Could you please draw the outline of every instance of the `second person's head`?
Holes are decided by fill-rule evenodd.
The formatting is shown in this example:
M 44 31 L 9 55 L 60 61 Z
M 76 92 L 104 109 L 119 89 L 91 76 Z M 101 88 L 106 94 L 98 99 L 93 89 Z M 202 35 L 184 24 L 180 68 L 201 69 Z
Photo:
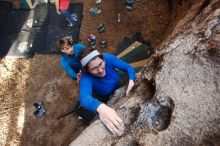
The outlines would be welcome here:
M 63 38 L 61 39 L 57 42 L 57 46 L 61 52 L 65 53 L 69 55 L 74 55 L 74 49 L 72 48 L 72 44 L 70 40 L 67 38 Z
M 103 58 L 103 55 L 99 52 L 97 50 L 90 48 L 88 48 L 84 50 L 80 53 L 78 58 L 82 66 L 84 71 L 93 75 L 97 77 L 104 77 L 106 73 L 105 68 L 105 62 Z

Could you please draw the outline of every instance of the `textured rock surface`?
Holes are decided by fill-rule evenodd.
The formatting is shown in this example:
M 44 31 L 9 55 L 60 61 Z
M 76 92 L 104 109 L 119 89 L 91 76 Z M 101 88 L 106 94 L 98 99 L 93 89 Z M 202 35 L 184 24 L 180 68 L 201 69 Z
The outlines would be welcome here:
M 179 34 L 169 42 L 165 49 L 164 62 L 163 66 L 157 74 L 155 79 L 157 91 L 165 91 L 174 101 L 175 107 L 174 109 L 171 123 L 168 129 L 156 135 L 148 134 L 140 138 L 142 144 L 145 145 L 220 145 L 220 92 L 219 88 L 220 80 L 219 76 L 220 70 L 220 43 L 219 39 L 220 25 L 220 9 L 215 9 L 220 7 L 219 2 L 213 1 L 199 13 L 192 22 L 184 27 L 182 33 Z
M 187 13 L 176 26 L 160 47 L 160 51 L 156 52 L 150 59 L 138 79 L 135 89 L 129 97 L 122 97 L 114 106 L 119 114 L 124 119 L 126 126 L 126 133 L 120 137 L 113 137 L 98 120 L 91 124 L 72 144 L 73 146 L 90 145 L 101 145 L 134 146 L 138 145 L 155 146 L 175 145 L 176 146 L 183 145 L 187 146 L 192 145 L 220 145 L 220 68 L 220 2 L 217 0 L 209 1 L 205 1 L 194 2 Z M 167 105 L 172 111 L 170 123 L 167 129 L 159 132 L 152 131 L 148 122 L 142 113 L 146 110 L 150 110 L 147 106 L 152 105 L 154 100 L 158 100 L 162 106 Z M 162 99 L 165 97 L 170 97 L 174 105 L 170 104 Z M 144 120 L 146 125 L 141 124 Z

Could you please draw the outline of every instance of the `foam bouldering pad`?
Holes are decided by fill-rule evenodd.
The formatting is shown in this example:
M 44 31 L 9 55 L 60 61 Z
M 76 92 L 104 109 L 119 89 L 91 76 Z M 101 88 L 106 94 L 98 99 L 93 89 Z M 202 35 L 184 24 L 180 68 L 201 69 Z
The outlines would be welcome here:
M 117 56 L 119 58 L 128 63 L 132 66 L 133 66 L 136 72 L 140 71 L 144 66 L 146 63 L 147 57 L 148 59 L 153 52 L 152 48 L 149 46 L 140 42 L 136 41 L 127 48 L 120 52 Z
M 131 39 L 129 37 L 125 36 L 121 42 L 119 44 L 117 48 L 118 48 L 115 52 L 114 54 L 117 55 L 125 49 L 130 46 L 133 42 L 131 42 Z
M 119 43 L 118 48 L 115 52 L 114 54 L 119 58 L 128 63 L 134 67 L 136 72 L 140 71 L 143 68 L 147 61 L 147 57 L 148 59 L 153 53 L 154 52 L 152 47 L 150 47 L 149 43 L 146 42 L 142 37 L 140 33 L 136 33 L 132 38 L 127 37 L 127 36 L 123 38 L 123 40 Z
M 119 54 L 116 56 L 118 57 L 125 61 L 129 63 L 131 63 L 146 59 L 147 58 L 152 54 L 152 50 L 151 50 L 150 46 L 146 45 L 147 44 L 142 44 L 141 42 L 135 41 L 134 43 L 124 50 Z
M 0 31 L 1 33 L 5 24 L 5 20 L 7 19 L 9 11 L 11 7 L 11 3 L 10 2 L 0 1 Z
M 66 21 L 65 18 L 64 19 L 61 15 L 57 14 L 56 9 L 54 5 L 50 5 L 49 8 L 49 14 L 50 12 L 49 17 L 49 25 L 60 25 L 60 23 L 64 23 L 61 21 Z
M 28 18 L 30 11 L 26 10 L 10 10 L 8 13 L 8 15 L 4 22 L 5 22 L 3 29 L 3 32 L 12 33 L 19 32 L 21 31 L 23 26 L 25 23 L 27 18 Z
M 22 29 L 17 31 L 19 32 L 20 31 L 31 31 L 29 30 L 33 27 L 33 23 L 34 19 L 33 20 L 34 16 L 34 10 L 30 10 L 26 19 L 22 25 L 21 28 Z M 24 10 L 20 10 L 18 11 L 22 11 Z
M 59 50 L 57 48 L 57 44 L 56 46 L 57 41 L 63 37 L 68 36 L 70 36 L 72 39 L 73 44 L 77 43 L 78 42 L 79 32 L 79 28 L 77 27 L 64 27 L 54 26 L 50 26 L 48 27 L 47 42 L 47 46 L 45 51 L 43 52 L 46 53 L 59 53 Z
M 1 35 L 0 40 L 0 46 L 1 50 L 3 50 L 4 54 L 3 55 L 1 51 L 1 56 L 4 57 L 6 54 L 7 56 L 8 57 L 13 57 L 17 58 L 30 57 L 32 56 L 31 48 L 32 46 L 32 42 L 29 41 L 29 38 L 30 32 L 21 32 L 19 33 L 15 33 L 5 34 Z
M 147 59 L 143 59 L 145 60 L 142 60 L 132 63 L 129 64 L 133 67 L 134 67 L 135 71 L 138 72 L 142 69 L 147 62 Z
M 0 32 L 0 57 L 10 56 L 17 57 L 32 57 L 33 53 L 37 52 L 38 53 L 57 53 L 59 52 L 56 46 L 56 42 L 61 38 L 65 36 L 70 36 L 74 44 L 78 42 L 80 28 L 82 17 L 82 12 L 83 6 L 81 3 L 75 4 L 70 4 L 70 12 L 77 13 L 78 18 L 78 22 L 77 26 L 73 27 L 66 27 L 67 22 L 63 16 L 59 15 L 60 19 L 62 16 L 62 20 L 58 19 L 49 12 L 52 7 L 55 15 L 56 14 L 55 7 L 44 3 L 37 4 L 34 10 L 12 10 L 8 2 L 3 4 L 0 1 L 0 27 L 1 25 Z
M 54 5 L 50 5 L 49 10 L 49 25 L 58 25 L 62 27 L 66 27 L 68 23 L 68 22 L 64 16 L 60 14 L 60 15 L 57 14 L 56 9 Z M 69 8 L 68 10 L 71 14 L 76 13 L 77 17 L 77 20 L 76 27 L 80 27 L 81 26 L 82 16 L 83 7 L 82 3 L 78 3 L 74 4 L 70 4 Z
M 16 10 L 12 10 L 10 7 L 5 4 L 1 7 L 1 5 L 0 6 L 0 26 L 1 26 L 0 30 L 2 29 L 3 31 L 8 32 L 13 32 L 28 31 L 32 28 L 30 27 L 38 27 L 46 25 L 49 23 L 49 7 L 47 4 L 43 3 L 38 5 L 37 5 L 34 10 L 26 10 L 22 9 Z M 3 7 L 5 5 L 7 6 Z M 1 4 L 1 2 L 0 3 Z
M 8 52 L 14 41 L 15 41 L 19 34 L 18 33 L 14 33 L 8 34 L 9 33 L 5 34 L 7 33 L 1 33 L 0 36 L 0 56 L 1 58 L 7 55 Z
M 28 17 L 27 17 L 25 22 L 22 27 L 22 30 L 25 31 L 31 31 L 29 30 L 33 27 L 39 27 L 48 25 L 49 21 L 49 8 L 47 4 L 42 3 L 42 4 L 37 5 L 34 10 L 30 10 L 29 13 Z M 22 11 L 21 9 L 20 11 Z
M 48 28 L 47 26 L 42 27 L 44 26 L 40 27 L 33 27 L 30 31 L 30 39 L 32 42 L 32 46 L 31 51 L 34 52 L 41 53 L 39 52 L 44 52 L 46 49 L 47 40 Z
M 36 52 L 44 52 L 46 48 L 47 37 L 47 33 L 48 29 L 47 26 L 45 27 L 34 27 L 29 31 L 23 31 L 19 33 L 4 33 L 0 35 L 0 57 L 3 57 L 7 55 L 9 57 L 32 57 L 32 55 Z

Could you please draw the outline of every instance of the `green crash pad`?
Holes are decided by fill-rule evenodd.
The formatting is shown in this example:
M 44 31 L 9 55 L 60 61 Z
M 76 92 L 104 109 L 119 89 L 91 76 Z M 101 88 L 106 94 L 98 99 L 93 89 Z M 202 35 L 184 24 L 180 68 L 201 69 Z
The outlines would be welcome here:
M 141 70 L 144 66 L 146 64 L 147 58 L 151 57 L 150 56 L 153 52 L 152 48 L 148 45 L 142 43 L 138 41 L 135 41 L 135 42 L 125 49 L 123 50 L 119 53 L 118 53 L 117 57 L 128 63 L 134 67 L 136 71 L 137 72 Z

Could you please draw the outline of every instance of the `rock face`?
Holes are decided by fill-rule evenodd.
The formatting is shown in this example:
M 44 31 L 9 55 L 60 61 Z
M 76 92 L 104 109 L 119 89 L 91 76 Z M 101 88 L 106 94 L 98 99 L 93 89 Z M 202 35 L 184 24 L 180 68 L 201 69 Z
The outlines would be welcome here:
M 126 127 L 125 133 L 120 137 L 116 137 L 109 133 L 99 120 L 92 123 L 71 145 L 75 146 L 90 145 L 97 145 L 136 146 L 140 145 L 153 146 L 168 146 L 213 145 L 220 145 L 220 54 L 220 1 L 216 0 L 194 1 L 186 15 L 176 25 L 170 34 L 161 45 L 158 51 L 151 57 L 139 76 L 137 80 L 136 86 L 132 93 L 129 97 L 121 97 L 115 105 L 113 106 L 119 114 L 124 120 Z M 118 92 L 125 90 L 121 89 Z M 185 1 L 178 1 L 183 3 Z

